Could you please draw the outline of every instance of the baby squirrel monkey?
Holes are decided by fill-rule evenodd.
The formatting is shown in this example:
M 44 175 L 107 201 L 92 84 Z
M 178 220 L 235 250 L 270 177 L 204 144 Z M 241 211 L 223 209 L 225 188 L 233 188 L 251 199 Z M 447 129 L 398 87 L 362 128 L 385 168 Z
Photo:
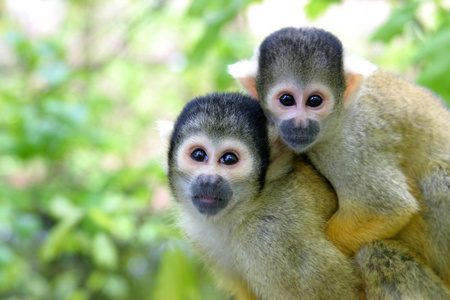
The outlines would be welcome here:
M 450 285 L 450 113 L 439 98 L 428 90 L 380 70 L 375 66 L 361 59 L 344 56 L 342 45 L 338 38 L 326 31 L 314 28 L 284 28 L 268 36 L 262 43 L 252 60 L 239 62 L 229 67 L 229 71 L 261 105 L 269 119 L 275 124 L 283 141 L 297 153 L 306 153 L 313 164 L 332 184 L 338 194 L 339 209 L 327 223 L 327 236 L 344 252 L 350 255 L 367 242 L 377 239 L 394 237 L 418 213 L 425 223 L 422 246 L 425 251 L 424 255 L 434 270 Z
M 253 100 L 240 94 L 224 93 L 196 98 L 187 104 L 179 116 L 171 133 L 168 157 L 168 171 L 169 185 L 180 212 L 179 221 L 188 238 L 207 261 L 221 283 L 240 300 L 247 299 L 361 299 L 361 281 L 355 263 L 341 253 L 327 238 L 323 227 L 337 209 L 337 198 L 330 185 L 311 165 L 302 155 L 297 156 L 283 144 L 271 139 L 268 133 L 267 121 L 259 104 Z M 380 299 L 392 296 L 413 294 L 426 299 L 447 299 L 450 294 L 432 271 L 423 265 L 413 256 L 408 257 L 408 267 L 405 259 L 408 250 L 396 251 L 397 246 L 387 241 L 374 245 L 366 245 L 357 260 L 367 281 L 371 283 L 370 293 L 366 292 L 367 299 Z M 403 272 L 406 267 L 410 270 L 411 277 Z M 377 259 L 372 263 L 372 257 Z

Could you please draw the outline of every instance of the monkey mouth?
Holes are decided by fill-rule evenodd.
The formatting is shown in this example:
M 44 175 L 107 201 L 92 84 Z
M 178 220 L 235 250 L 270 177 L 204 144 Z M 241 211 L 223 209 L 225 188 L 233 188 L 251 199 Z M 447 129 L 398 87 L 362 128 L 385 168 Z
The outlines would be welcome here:
M 199 201 L 200 202 L 206 204 L 213 204 L 213 203 L 221 201 L 221 199 L 217 197 L 211 196 L 197 196 Z
M 292 120 L 286 120 L 281 123 L 279 127 L 281 134 L 282 138 L 293 150 L 297 152 L 301 152 L 305 150 L 315 142 L 320 131 L 320 127 L 318 121 L 310 120 L 308 126 L 294 126 L 295 122 L 291 119 Z
M 216 214 L 225 207 L 226 207 L 228 203 L 228 199 L 223 199 L 219 197 L 208 195 L 195 195 L 197 196 L 193 196 L 192 200 L 194 205 L 201 214 L 210 215 L 214 215 Z
M 283 134 L 282 136 L 284 141 L 293 148 L 298 149 L 304 148 L 311 144 L 315 139 L 315 137 L 308 135 L 289 134 L 287 135 Z

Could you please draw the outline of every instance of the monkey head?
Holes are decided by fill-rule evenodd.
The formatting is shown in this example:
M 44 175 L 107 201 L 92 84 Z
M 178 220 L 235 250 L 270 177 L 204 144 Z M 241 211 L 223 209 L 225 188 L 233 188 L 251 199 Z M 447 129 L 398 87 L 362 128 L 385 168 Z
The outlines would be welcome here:
M 314 28 L 285 28 L 271 34 L 263 41 L 252 60 L 239 62 L 229 67 L 229 71 L 255 98 L 259 100 L 267 116 L 278 128 L 282 139 L 296 152 L 303 152 L 321 139 L 324 132 L 329 133 L 334 125 L 333 119 L 339 113 L 346 86 L 343 64 L 343 50 L 341 42 L 332 34 L 323 30 Z
M 259 104 L 250 98 L 239 94 L 225 93 L 221 94 L 213 94 L 193 99 L 185 107 L 180 114 L 176 122 L 171 136 L 168 157 L 168 175 L 170 188 L 175 199 L 185 209 L 209 216 L 213 216 L 226 211 L 246 200 L 255 198 L 264 185 L 265 175 L 269 161 L 269 150 L 267 132 L 267 121 Z

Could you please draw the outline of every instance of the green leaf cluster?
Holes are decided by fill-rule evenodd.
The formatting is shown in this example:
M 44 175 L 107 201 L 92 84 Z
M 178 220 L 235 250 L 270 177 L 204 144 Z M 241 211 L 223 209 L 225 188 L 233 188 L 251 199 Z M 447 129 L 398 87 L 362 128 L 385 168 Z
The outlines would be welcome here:
M 448 49 L 450 49 L 450 11 L 444 7 L 442 1 L 436 0 L 421 1 L 413 0 L 408 0 L 394 6 L 390 16 L 386 22 L 373 34 L 372 41 L 382 42 L 386 44 L 391 43 L 397 38 L 405 37 L 407 46 L 410 53 L 409 63 L 419 70 L 417 80 L 418 83 L 428 87 L 443 97 L 450 103 L 450 58 L 448 54 Z M 428 14 L 422 14 L 427 7 Z
M 0 60 L 0 210 L 0 299 L 228 299 L 226 295 L 218 290 L 211 277 L 175 225 L 172 214 L 158 208 L 158 202 L 167 201 L 167 182 L 162 166 L 163 149 L 155 129 L 155 120 L 173 118 L 189 99 L 206 92 L 231 89 L 235 83 L 226 73 L 226 65 L 251 52 L 251 40 L 232 22 L 252 1 L 228 1 L 225 7 L 209 1 L 193 1 L 181 9 L 170 1 L 66 1 L 65 22 L 50 36 L 34 35 L 27 25 L 6 14 L 0 15 L 1 44 L 10 55 L 9 61 Z

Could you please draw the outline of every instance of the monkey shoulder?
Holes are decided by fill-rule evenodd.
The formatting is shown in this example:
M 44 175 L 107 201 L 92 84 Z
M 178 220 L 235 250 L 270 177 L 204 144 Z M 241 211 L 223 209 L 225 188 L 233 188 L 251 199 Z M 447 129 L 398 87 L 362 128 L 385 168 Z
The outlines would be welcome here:
M 442 100 L 425 88 L 414 84 L 398 76 L 382 70 L 377 70 L 364 80 L 355 99 L 351 101 L 349 105 L 345 106 L 340 120 L 344 120 L 337 131 L 327 142 L 324 148 L 329 145 L 341 153 L 349 153 L 355 160 L 362 159 L 365 154 L 373 158 L 373 154 L 380 153 L 409 153 L 411 149 L 415 149 L 419 152 L 426 152 L 424 148 L 428 145 L 438 145 L 450 145 L 450 112 L 442 105 Z
M 433 92 L 427 88 L 416 84 L 400 76 L 384 70 L 376 70 L 371 76 L 367 77 L 363 84 L 359 98 L 358 106 L 366 113 L 378 114 L 382 118 L 395 116 L 394 120 L 410 122 L 411 119 L 416 120 L 419 118 L 429 118 L 440 114 L 449 116 L 449 111 L 445 106 L 444 102 Z
M 442 99 L 426 88 L 415 84 L 397 75 L 382 70 L 378 70 L 365 81 L 364 94 L 360 97 L 358 105 L 355 109 L 354 119 L 356 124 L 354 131 L 364 132 L 366 140 L 373 141 L 375 145 L 369 145 L 375 149 L 393 149 L 398 153 L 408 153 L 407 157 L 415 157 L 420 160 L 437 155 L 443 155 L 429 149 L 446 149 L 443 151 L 450 151 L 450 112 L 445 106 Z M 427 152 L 427 156 L 422 155 Z

